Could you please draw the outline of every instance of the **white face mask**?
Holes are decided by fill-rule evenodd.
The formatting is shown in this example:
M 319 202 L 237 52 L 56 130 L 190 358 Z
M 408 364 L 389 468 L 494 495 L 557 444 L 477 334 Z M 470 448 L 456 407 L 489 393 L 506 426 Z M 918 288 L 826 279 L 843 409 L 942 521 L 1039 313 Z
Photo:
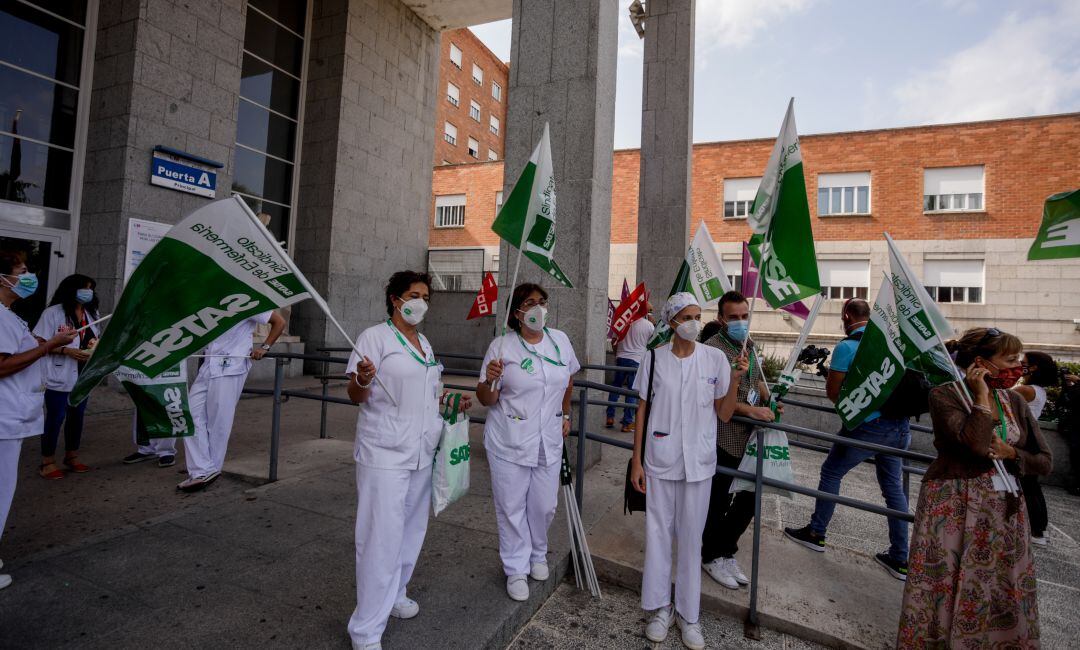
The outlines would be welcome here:
M 702 329 L 703 323 L 699 320 L 689 320 L 678 325 L 675 329 L 676 334 L 681 338 L 688 341 L 692 341 L 696 340 Z
M 523 325 L 533 331 L 538 332 L 542 331 L 546 324 L 546 317 L 548 312 L 547 308 L 540 305 L 537 305 L 524 312 L 521 321 Z
M 399 309 L 403 319 L 407 323 L 414 326 L 420 323 L 423 319 L 428 309 L 428 304 L 423 298 L 416 298 L 406 301 L 404 301 Z

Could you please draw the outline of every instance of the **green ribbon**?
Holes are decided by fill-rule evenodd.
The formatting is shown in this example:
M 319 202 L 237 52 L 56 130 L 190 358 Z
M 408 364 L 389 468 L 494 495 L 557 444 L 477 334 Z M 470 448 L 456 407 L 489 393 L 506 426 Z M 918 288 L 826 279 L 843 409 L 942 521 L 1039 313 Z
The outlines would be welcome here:
M 390 319 L 387 319 L 386 324 L 391 328 L 400 344 L 405 348 L 414 359 L 423 366 L 430 368 L 438 365 L 438 362 L 433 358 L 430 360 L 425 360 L 419 356 L 407 342 L 399 330 L 395 327 Z
M 528 347 L 519 332 L 517 335 L 522 346 L 526 351 L 544 361 L 556 366 L 565 366 L 566 364 L 561 361 L 561 352 L 559 347 L 546 327 L 542 330 L 550 339 L 555 348 L 556 354 L 558 356 L 558 360 L 554 360 L 540 353 L 536 350 Z

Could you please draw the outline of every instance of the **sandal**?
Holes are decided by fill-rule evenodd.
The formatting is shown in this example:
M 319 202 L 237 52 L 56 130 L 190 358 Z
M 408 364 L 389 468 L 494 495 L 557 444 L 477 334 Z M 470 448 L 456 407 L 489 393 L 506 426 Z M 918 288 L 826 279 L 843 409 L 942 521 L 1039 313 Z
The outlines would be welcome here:
M 77 457 L 69 457 L 64 459 L 63 464 L 71 471 L 75 473 L 83 473 L 87 472 L 92 468 L 78 461 Z
M 55 463 L 47 463 L 39 466 L 39 475 L 43 478 L 49 480 L 56 480 L 64 478 L 65 475 L 63 471 L 56 467 Z M 51 466 L 53 469 L 47 472 L 44 469 Z

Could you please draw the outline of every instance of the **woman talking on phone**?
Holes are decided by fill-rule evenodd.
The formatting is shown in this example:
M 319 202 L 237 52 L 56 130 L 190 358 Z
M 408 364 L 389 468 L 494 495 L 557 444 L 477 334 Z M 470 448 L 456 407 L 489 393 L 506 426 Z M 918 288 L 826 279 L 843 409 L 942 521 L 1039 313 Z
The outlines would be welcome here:
M 930 391 L 930 412 L 938 456 L 926 471 L 916 511 L 897 642 L 897 647 L 1039 647 L 1038 606 L 1026 508 L 1023 498 L 1013 495 L 995 469 L 995 460 L 1001 460 L 1011 475 L 1047 475 L 1051 468 L 1050 451 L 1023 397 L 1011 389 L 1022 375 L 1022 343 L 1017 337 L 994 328 L 974 328 L 950 345 L 973 403 L 967 401 L 956 382 L 939 386 Z

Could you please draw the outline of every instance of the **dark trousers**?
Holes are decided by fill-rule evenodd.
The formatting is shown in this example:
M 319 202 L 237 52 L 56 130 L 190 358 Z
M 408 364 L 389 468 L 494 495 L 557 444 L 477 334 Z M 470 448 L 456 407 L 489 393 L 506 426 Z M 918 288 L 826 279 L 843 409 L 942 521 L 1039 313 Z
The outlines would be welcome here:
M 712 480 L 710 502 L 702 542 L 702 561 L 708 563 L 720 557 L 733 558 L 738 550 L 738 541 L 754 518 L 754 492 L 740 491 L 733 494 L 728 493 L 733 477 L 717 473 Z M 742 459 L 731 455 L 717 448 L 717 464 L 736 470 Z
M 50 457 L 54 455 L 57 449 L 60 431 L 62 424 L 64 431 L 66 452 L 73 452 L 79 450 L 83 429 L 84 417 L 88 399 L 75 407 L 69 407 L 67 403 L 69 392 L 57 391 L 46 389 L 44 397 L 45 407 L 45 415 L 44 432 L 41 438 L 42 457 Z
M 1031 533 L 1034 536 L 1043 536 L 1048 525 L 1048 515 L 1046 501 L 1037 476 L 1033 475 L 1027 475 L 1020 478 L 1020 484 L 1027 508 Z

